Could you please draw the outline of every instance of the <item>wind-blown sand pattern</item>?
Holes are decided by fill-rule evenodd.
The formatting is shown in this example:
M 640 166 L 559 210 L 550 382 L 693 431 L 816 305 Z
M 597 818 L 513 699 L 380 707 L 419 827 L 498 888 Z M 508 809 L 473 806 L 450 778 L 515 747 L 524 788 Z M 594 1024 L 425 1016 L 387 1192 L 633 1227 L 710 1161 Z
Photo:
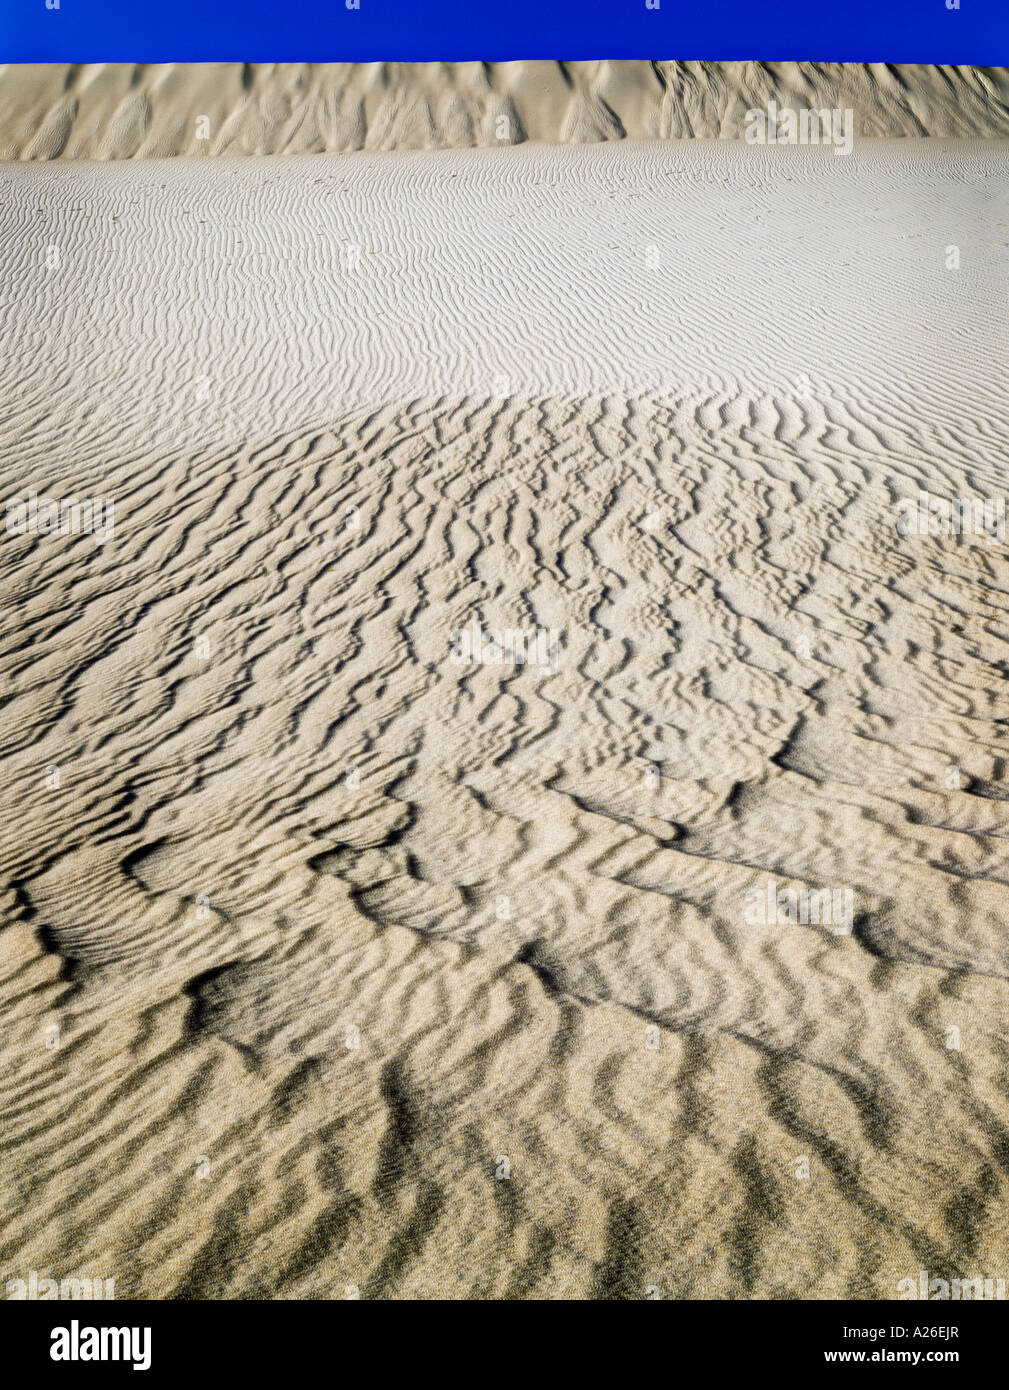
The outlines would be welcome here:
M 1007 144 L 859 144 L 854 155 L 708 144 L 0 168 L 0 260 L 6 355 L 1 494 L 114 498 L 114 538 L 2 535 L 2 864 L 0 1273 L 115 1276 L 117 1296 L 411 1298 L 892 1297 L 908 1275 L 1002 1275 L 1009 1267 L 1009 959 L 1005 545 L 987 537 L 898 536 L 895 503 L 904 496 L 1005 495 Z M 855 929 L 746 920 L 747 892 L 781 886 L 851 890 Z M 453 663 L 452 632 L 472 625 L 559 631 L 556 666 Z
M 654 62 L 524 62 L 493 63 L 7 65 L 0 68 L 0 159 L 115 159 L 180 155 L 307 153 L 490 146 L 528 141 L 588 143 L 618 139 L 743 138 L 747 110 L 768 105 L 852 109 L 859 136 L 1009 137 L 1009 77 L 1005 69 L 877 64 Z

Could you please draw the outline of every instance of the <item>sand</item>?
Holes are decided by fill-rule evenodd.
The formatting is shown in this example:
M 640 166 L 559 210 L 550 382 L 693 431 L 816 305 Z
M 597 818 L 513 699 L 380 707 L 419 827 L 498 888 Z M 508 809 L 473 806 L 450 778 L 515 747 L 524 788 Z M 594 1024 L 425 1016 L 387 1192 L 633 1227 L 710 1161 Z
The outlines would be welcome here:
M 0 938 L 0 1276 L 115 1277 L 118 1297 L 551 1298 L 892 1297 L 905 1277 L 1004 1275 L 1009 1267 L 1008 851 L 1005 543 L 987 536 L 899 535 L 900 498 L 1004 495 L 1007 143 L 905 139 L 858 142 L 853 156 L 725 142 L 75 164 L 0 167 L 0 257 L 7 412 L 0 427 L 1 496 L 112 499 L 115 534 L 0 537 L 4 917 Z M 837 892 L 842 916 L 828 923 L 759 915 L 769 888 Z M 491 631 L 535 633 L 523 665 L 484 639 Z M 454 660 L 476 626 L 482 659 Z
M 523 62 L 496 63 L 25 65 L 0 67 L 0 160 L 31 160 L 334 152 L 495 146 L 526 142 L 587 143 L 616 139 L 743 138 L 747 111 L 775 101 L 779 106 L 852 109 L 859 136 L 1009 137 L 1009 77 L 1005 69 L 887 64 L 653 62 Z

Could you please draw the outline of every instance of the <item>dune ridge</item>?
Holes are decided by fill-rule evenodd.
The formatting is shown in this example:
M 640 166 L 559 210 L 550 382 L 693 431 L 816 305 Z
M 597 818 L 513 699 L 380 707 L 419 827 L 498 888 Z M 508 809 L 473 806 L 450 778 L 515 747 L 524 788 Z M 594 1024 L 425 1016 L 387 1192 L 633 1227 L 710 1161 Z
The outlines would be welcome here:
M 619 139 L 743 138 L 747 109 L 778 106 L 852 109 L 858 137 L 988 137 L 1009 135 L 1009 77 L 1004 69 L 883 64 L 745 63 L 610 61 L 557 63 L 529 61 L 504 63 L 8 65 L 0 69 L 0 160 L 104 159 L 462 148 L 533 142 L 580 144 Z

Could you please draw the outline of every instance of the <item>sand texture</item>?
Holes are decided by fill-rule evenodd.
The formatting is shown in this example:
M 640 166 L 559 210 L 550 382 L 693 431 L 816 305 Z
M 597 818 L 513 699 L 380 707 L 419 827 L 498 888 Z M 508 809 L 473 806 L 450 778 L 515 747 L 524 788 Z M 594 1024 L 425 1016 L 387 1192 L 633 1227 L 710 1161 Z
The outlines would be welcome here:
M 905 496 L 1005 495 L 1009 144 L 910 140 L 860 143 L 851 157 L 717 142 L 4 167 L 0 171 L 0 291 L 5 328 L 0 494 L 114 499 L 114 536 L 0 536 L 0 860 L 4 910 L 0 932 L 0 1273 L 114 1276 L 119 1297 L 620 1298 L 894 1296 L 903 1277 L 1009 1273 L 1009 841 L 1006 547 L 991 537 L 899 536 L 895 506 Z M 745 915 L 768 884 L 851 892 L 853 930 Z M 557 634 L 556 659 L 453 661 L 453 633 L 473 626 Z M 176 139 L 159 123 L 113 150 L 86 119 L 83 91 L 62 152 L 136 153 Z M 223 146 L 257 148 L 243 114 Z M 252 90 L 219 93 L 222 112 L 256 100 Z
M 612 61 L 559 63 L 531 61 L 506 63 L 424 64 L 393 63 L 345 64 L 10 65 L 0 68 L 0 160 L 109 159 L 179 155 L 249 154 L 472 147 L 525 142 L 588 143 L 618 139 L 743 138 L 747 109 L 778 106 L 852 109 L 858 135 L 973 137 L 1009 136 L 1009 77 L 1005 69 L 874 64 L 742 63 Z

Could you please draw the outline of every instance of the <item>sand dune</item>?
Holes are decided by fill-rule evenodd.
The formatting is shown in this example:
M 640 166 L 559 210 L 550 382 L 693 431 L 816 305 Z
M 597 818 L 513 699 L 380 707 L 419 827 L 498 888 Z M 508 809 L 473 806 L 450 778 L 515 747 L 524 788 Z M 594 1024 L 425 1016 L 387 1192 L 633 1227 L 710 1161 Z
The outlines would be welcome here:
M 0 168 L 0 255 L 9 409 L 0 431 L 3 495 L 113 499 L 115 536 L 2 536 L 3 880 L 1 1271 L 115 1276 L 118 1296 L 407 1298 L 890 1297 L 908 1275 L 1003 1275 L 1009 1268 L 1009 1176 L 1006 658 L 1009 564 L 998 538 L 898 535 L 900 498 L 1003 493 L 1007 428 L 1004 384 L 1007 145 L 910 141 L 859 146 L 853 157 L 717 143 L 96 165 Z M 851 927 L 746 917 L 768 886 L 851 893 Z M 544 634 L 518 664 L 498 644 L 453 660 L 472 630 Z
M 1009 136 L 1009 79 L 1004 69 L 880 64 L 744 63 L 603 61 L 566 63 L 535 62 L 428 64 L 389 63 L 343 64 L 10 65 L 0 69 L 0 159 L 116 159 L 173 155 L 262 154 L 493 146 L 527 141 L 591 143 L 616 139 L 743 138 L 747 110 L 775 101 L 781 106 L 852 109 L 859 136 Z

